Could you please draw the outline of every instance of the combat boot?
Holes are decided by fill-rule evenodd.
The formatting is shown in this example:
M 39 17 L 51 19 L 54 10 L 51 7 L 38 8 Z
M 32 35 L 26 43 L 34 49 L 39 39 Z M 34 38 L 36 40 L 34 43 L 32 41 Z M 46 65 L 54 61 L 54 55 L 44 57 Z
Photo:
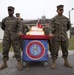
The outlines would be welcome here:
M 23 70 L 23 66 L 21 62 L 22 61 L 18 61 L 18 70 L 21 71 Z
M 3 69 L 7 68 L 7 61 L 3 60 L 3 62 L 1 66 L 0 65 L 0 70 L 4 70 Z
M 64 59 L 64 64 L 66 67 L 73 68 L 73 67 L 68 61 L 68 59 Z
M 54 69 L 56 68 L 56 64 L 55 60 L 52 60 L 51 68 Z

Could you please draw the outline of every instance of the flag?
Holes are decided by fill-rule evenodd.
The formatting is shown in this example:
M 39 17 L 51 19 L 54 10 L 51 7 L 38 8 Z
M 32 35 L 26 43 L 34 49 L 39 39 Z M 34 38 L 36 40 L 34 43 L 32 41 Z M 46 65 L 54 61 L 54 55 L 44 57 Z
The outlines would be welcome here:
M 37 24 L 38 28 L 42 28 L 42 24 L 40 23 L 40 19 L 38 19 L 38 23 Z
M 42 24 L 38 24 L 38 28 L 42 28 Z

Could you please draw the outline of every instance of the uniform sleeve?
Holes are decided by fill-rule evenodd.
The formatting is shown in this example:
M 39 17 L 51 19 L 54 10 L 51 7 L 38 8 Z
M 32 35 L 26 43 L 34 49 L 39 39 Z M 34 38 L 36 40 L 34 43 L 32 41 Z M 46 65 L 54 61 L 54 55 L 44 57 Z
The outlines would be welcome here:
M 22 29 L 23 34 L 26 34 L 27 30 L 25 23 L 23 21 L 23 26 L 22 24 L 23 27 L 23 31 Z
M 3 19 L 1 23 L 1 29 L 4 30 L 5 30 L 5 19 Z
M 22 21 L 18 21 L 18 32 L 22 32 L 23 34 L 22 29 L 23 31 L 23 22 Z
M 17 33 L 21 32 L 22 28 L 21 21 L 16 18 L 17 25 L 16 23 L 16 25 Z
M 43 30 L 45 34 L 46 35 L 50 35 L 52 32 L 51 27 L 44 27 Z
M 51 27 L 49 27 L 49 34 L 52 34 L 53 30 L 53 28 Z
M 68 18 L 67 30 L 67 31 L 70 30 L 71 26 L 70 20 Z
M 52 34 L 54 31 L 54 24 L 55 18 L 52 18 L 50 22 L 51 30 L 52 28 Z

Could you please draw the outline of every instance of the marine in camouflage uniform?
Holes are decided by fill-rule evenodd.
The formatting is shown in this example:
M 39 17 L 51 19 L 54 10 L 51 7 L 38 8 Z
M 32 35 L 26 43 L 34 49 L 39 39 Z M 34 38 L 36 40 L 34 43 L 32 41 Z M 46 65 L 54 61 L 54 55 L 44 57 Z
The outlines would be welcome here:
M 49 35 L 52 34 L 52 29 L 50 25 L 49 26 L 49 21 L 46 21 L 46 23 L 44 27 L 43 28 L 43 29 L 45 33 L 45 35 Z
M 9 16 L 3 19 L 2 22 L 1 26 L 2 30 L 4 30 L 3 44 L 3 54 L 2 52 L 3 56 L 3 63 L 0 67 L 0 71 L 1 70 L 7 67 L 7 60 L 9 59 L 9 55 L 7 54 L 9 54 L 9 50 L 12 44 L 12 48 L 13 47 L 16 59 L 18 62 L 18 69 L 21 70 L 23 69 L 21 62 L 21 57 L 20 46 L 18 33 L 21 32 L 21 27 L 20 22 L 17 18 L 13 16 L 14 11 L 14 7 L 10 6 L 8 8 L 8 12 Z
M 28 26 L 26 25 L 25 24 L 24 20 L 20 17 L 20 13 L 16 13 L 16 16 L 19 21 L 22 21 L 20 23 L 21 27 L 21 31 L 23 35 L 27 35 L 26 34 L 29 30 Z M 19 40 L 20 44 L 20 49 L 23 50 L 23 39 L 21 39 L 21 36 Z
M 50 36 L 51 33 L 52 34 L 53 29 L 52 28 L 49 22 L 50 21 L 46 21 L 46 23 L 44 27 L 43 28 L 43 29 L 45 33 L 45 35 Z M 51 53 L 51 49 L 52 47 L 51 48 L 52 44 L 52 39 L 50 39 L 48 40 L 49 48 L 49 49 Z M 51 38 L 52 37 L 50 37 L 50 38 Z
M 63 5 L 59 5 L 58 7 L 57 5 L 57 11 L 58 15 L 56 15 L 56 16 L 52 18 L 51 23 L 50 23 L 52 27 L 54 30 L 52 33 L 53 33 L 54 37 L 52 39 L 52 46 L 51 50 L 52 48 L 51 52 L 52 60 L 51 68 L 53 68 L 53 70 L 56 66 L 55 60 L 57 59 L 58 55 L 59 47 L 61 46 L 63 56 L 62 54 L 62 58 L 63 57 L 65 62 L 64 63 L 65 66 L 72 68 L 73 67 L 69 64 L 68 59 L 68 41 L 67 32 L 70 28 L 70 22 L 68 18 L 62 15 L 63 13 Z
M 26 34 L 29 30 L 28 26 L 26 25 L 25 24 L 24 20 L 20 17 L 20 13 L 16 13 L 16 15 L 17 19 L 21 21 L 22 30 L 22 34 L 25 35 L 26 35 Z M 20 44 L 22 50 L 23 45 L 23 41 L 20 37 Z
M 20 17 L 20 13 L 16 13 L 16 17 L 20 22 L 21 20 L 20 24 L 22 28 L 21 30 L 23 35 L 27 35 L 26 34 L 29 30 L 28 26 L 26 26 L 24 20 Z M 19 40 L 20 44 L 20 49 L 23 50 L 23 39 L 21 39 L 21 36 Z M 14 52 L 13 58 L 15 58 L 15 54 Z

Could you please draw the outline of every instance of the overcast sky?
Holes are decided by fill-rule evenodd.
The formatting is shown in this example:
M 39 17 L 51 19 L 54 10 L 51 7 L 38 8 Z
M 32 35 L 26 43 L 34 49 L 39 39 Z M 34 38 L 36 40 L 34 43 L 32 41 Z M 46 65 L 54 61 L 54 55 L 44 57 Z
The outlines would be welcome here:
M 0 21 L 5 17 L 8 15 L 7 8 L 9 6 L 14 6 L 15 7 L 15 11 L 14 16 L 16 12 L 17 14 L 17 12 L 20 13 L 22 18 L 27 19 L 34 19 L 41 18 L 41 16 L 45 15 L 47 19 L 48 18 L 51 18 L 57 14 L 56 11 L 56 6 L 62 4 L 64 5 L 64 13 L 63 14 L 68 17 L 69 17 L 69 12 L 73 7 L 74 9 L 74 0 L 0 0 Z M 73 10 L 70 12 L 71 16 L 71 23 L 73 23 L 74 25 L 74 10 Z
M 40 17 L 44 15 L 48 18 L 51 18 L 57 14 L 56 11 L 56 6 L 62 4 L 64 5 L 64 15 L 68 17 L 70 15 L 68 14 L 71 9 L 74 8 L 74 0 L 0 0 L 0 21 L 5 17 L 8 15 L 7 8 L 9 6 L 14 6 L 15 7 L 15 11 L 14 16 L 15 14 L 15 13 L 19 12 L 20 13 L 22 18 L 27 19 L 33 19 L 42 18 Z M 74 13 L 73 15 L 74 11 L 74 10 L 71 11 L 71 15 L 72 23 L 74 21 L 73 16 L 74 18 Z

